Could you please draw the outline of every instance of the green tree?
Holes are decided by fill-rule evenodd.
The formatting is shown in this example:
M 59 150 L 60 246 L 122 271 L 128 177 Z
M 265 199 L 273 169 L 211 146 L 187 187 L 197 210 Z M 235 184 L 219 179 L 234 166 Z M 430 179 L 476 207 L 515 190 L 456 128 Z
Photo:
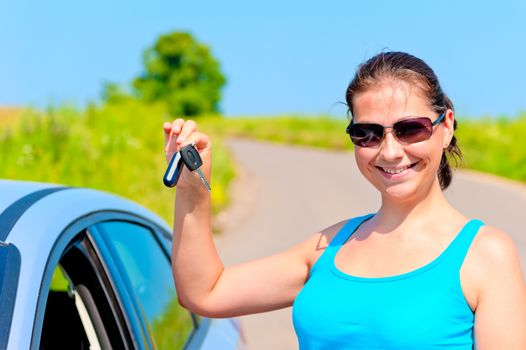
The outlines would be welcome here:
M 184 32 L 173 32 L 159 37 L 154 46 L 146 50 L 144 54 L 144 64 L 145 72 L 139 77 L 134 80 L 133 85 L 139 96 L 149 102 L 162 101 L 166 103 L 170 113 L 175 116 L 194 116 L 207 113 L 218 113 L 218 106 L 221 96 L 221 89 L 224 85 L 226 80 L 220 69 L 219 63 L 212 55 L 208 47 L 198 42 L 191 34 Z
M 132 98 L 134 97 L 125 88 L 115 83 L 109 82 L 104 83 L 101 96 L 104 101 L 108 103 L 120 103 Z

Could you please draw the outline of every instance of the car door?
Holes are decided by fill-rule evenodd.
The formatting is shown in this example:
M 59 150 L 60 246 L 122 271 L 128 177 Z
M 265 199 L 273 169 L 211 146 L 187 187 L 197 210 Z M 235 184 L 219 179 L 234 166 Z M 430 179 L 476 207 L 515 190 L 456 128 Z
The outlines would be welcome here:
M 223 350 L 244 349 L 242 336 L 238 321 L 231 319 L 211 319 L 198 317 L 179 305 L 172 275 L 170 256 L 171 236 L 167 231 L 154 223 L 131 213 L 104 211 L 83 217 L 64 231 L 48 261 L 49 276 L 42 283 L 39 303 L 33 333 L 32 349 L 74 348 L 79 349 L 148 349 Z
M 129 213 L 105 211 L 82 219 L 77 223 L 80 230 L 68 229 L 63 233 L 50 257 L 51 262 L 57 256 L 58 263 L 47 267 L 51 272 L 49 278 L 44 278 L 34 329 L 34 339 L 32 348 L 45 349 L 67 348 L 84 349 L 183 349 L 196 331 L 199 319 L 179 305 L 172 277 L 168 246 L 171 237 L 153 223 Z

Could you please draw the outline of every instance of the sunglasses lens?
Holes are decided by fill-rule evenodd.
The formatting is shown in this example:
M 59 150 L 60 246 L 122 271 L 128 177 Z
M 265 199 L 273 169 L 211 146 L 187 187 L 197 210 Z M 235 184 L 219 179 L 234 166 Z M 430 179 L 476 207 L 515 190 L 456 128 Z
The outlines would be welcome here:
M 378 145 L 381 141 L 383 137 L 383 126 L 376 124 L 351 124 L 348 128 L 348 132 L 350 136 L 353 143 L 358 146 L 363 147 L 370 147 Z
M 432 123 L 430 119 L 425 117 L 421 118 L 417 118 L 409 119 L 398 122 L 394 124 L 393 128 L 397 138 L 402 142 L 406 144 L 414 143 L 426 140 L 430 138 L 432 134 L 433 129 Z

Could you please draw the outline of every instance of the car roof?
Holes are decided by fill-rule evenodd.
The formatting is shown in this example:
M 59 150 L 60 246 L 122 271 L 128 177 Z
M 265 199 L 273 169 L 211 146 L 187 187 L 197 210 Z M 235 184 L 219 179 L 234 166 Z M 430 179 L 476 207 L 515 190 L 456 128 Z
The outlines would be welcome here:
M 170 231 L 169 226 L 157 215 L 136 203 L 117 195 L 98 190 L 79 187 L 71 187 L 57 184 L 12 180 L 0 180 L 0 221 L 0 241 L 12 242 L 18 245 L 33 244 L 35 237 L 39 232 L 32 230 L 31 234 L 20 234 L 19 226 L 26 220 L 34 222 L 32 225 L 34 229 L 39 221 L 50 223 L 52 218 L 60 217 L 61 220 L 56 220 L 54 228 L 46 231 L 46 240 L 55 240 L 61 231 L 60 223 L 66 225 L 77 218 L 88 215 L 93 212 L 112 211 L 127 212 L 151 221 L 162 228 Z M 6 214 L 11 216 L 8 221 L 14 226 L 6 232 Z
M 2 196 L 0 196 L 0 214 L 10 205 L 15 201 L 28 194 L 43 189 L 55 187 L 59 187 L 59 185 L 47 183 L 33 182 L 27 181 L 5 180 L 0 180 L 0 193 L 2 193 Z

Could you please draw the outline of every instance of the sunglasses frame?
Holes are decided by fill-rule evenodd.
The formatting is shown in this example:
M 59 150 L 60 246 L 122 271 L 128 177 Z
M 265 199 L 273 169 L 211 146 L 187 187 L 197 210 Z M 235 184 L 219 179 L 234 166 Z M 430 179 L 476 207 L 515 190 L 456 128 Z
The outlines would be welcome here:
M 446 115 L 447 111 L 439 115 L 439 116 L 434 122 L 428 117 L 413 117 L 406 119 L 401 120 L 397 122 L 390 126 L 384 126 L 380 124 L 372 123 L 355 123 L 351 122 L 346 128 L 346 132 L 350 137 L 353 144 L 359 147 L 374 147 L 382 143 L 386 135 L 385 129 L 394 129 L 397 124 L 403 122 L 411 121 L 412 120 L 425 118 L 431 122 L 431 132 L 428 138 L 421 140 L 413 142 L 407 142 L 399 139 L 394 131 L 393 135 L 401 145 L 407 145 L 427 140 L 432 136 L 434 129 L 433 127 L 438 124 L 443 120 Z M 350 134 L 350 129 L 352 125 L 362 125 L 360 124 L 367 125 L 373 125 L 377 126 L 382 127 L 382 134 L 377 143 L 373 145 L 367 146 L 363 146 L 355 143 Z

